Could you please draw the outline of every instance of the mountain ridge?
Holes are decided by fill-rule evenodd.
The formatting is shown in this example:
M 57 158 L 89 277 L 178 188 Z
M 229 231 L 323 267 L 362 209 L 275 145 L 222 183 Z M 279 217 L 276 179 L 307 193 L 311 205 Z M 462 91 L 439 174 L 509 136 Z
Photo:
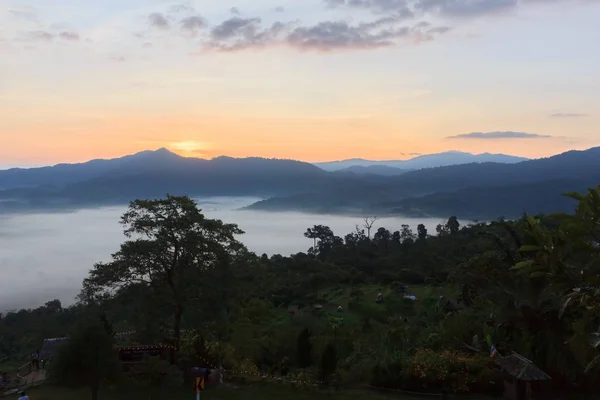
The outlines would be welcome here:
M 465 164 L 476 162 L 493 162 L 510 164 L 531 160 L 527 158 L 503 154 L 485 153 L 475 154 L 453 150 L 446 152 L 422 155 L 419 155 L 406 160 L 382 160 L 378 161 L 359 158 L 354 158 L 336 161 L 320 162 L 314 164 L 326 170 L 331 171 L 341 170 L 353 167 L 358 167 L 381 166 L 411 170 L 452 165 Z
M 0 213 L 71 209 L 106 205 L 125 204 L 134 199 L 162 197 L 166 194 L 198 196 L 250 196 L 265 199 L 247 208 L 257 210 L 294 210 L 335 213 L 353 212 L 387 214 L 399 213 L 448 217 L 440 214 L 452 211 L 462 218 L 490 216 L 501 211 L 506 216 L 513 216 L 525 209 L 534 212 L 545 209 L 542 203 L 566 191 L 578 190 L 585 185 L 593 186 L 600 183 L 600 147 L 581 151 L 571 151 L 547 158 L 511 163 L 484 162 L 432 167 L 411 171 L 396 170 L 392 167 L 376 166 L 329 172 L 307 162 L 256 157 L 238 158 L 223 156 L 209 160 L 192 157 L 182 157 L 166 149 L 141 152 L 120 158 L 29 169 L 0 171 Z M 559 205 L 559 211 L 567 207 L 564 202 Z M 495 198 L 506 198 L 500 205 Z M 504 194 L 520 190 L 511 197 Z M 537 193 L 528 187 L 538 187 Z

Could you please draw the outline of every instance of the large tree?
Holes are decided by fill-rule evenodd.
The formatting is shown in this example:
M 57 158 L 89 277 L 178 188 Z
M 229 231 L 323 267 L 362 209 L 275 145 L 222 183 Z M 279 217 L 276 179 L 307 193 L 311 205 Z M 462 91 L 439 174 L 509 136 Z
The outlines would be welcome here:
M 133 201 L 121 219 L 125 235 L 128 239 L 121 246 L 120 250 L 113 255 L 110 262 L 96 264 L 84 284 L 83 298 L 92 299 L 96 296 L 110 296 L 122 290 L 140 286 L 152 291 L 152 295 L 163 296 L 172 309 L 172 330 L 176 348 L 180 344 L 182 318 L 184 314 L 184 307 L 189 306 L 193 301 L 202 299 L 203 295 L 201 288 L 207 284 L 203 280 L 207 272 L 227 265 L 240 255 L 246 252 L 245 248 L 234 236 L 244 233 L 235 224 L 226 224 L 219 220 L 206 218 L 193 200 L 186 196 L 180 197 L 168 195 L 163 199 Z

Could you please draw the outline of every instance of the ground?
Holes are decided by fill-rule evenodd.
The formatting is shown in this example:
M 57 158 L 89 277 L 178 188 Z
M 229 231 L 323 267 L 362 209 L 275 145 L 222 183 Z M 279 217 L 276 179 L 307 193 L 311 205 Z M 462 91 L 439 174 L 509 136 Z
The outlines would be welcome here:
M 422 397 L 398 396 L 387 396 L 364 392 L 320 392 L 308 390 L 296 389 L 284 385 L 274 384 L 257 384 L 249 386 L 245 386 L 235 389 L 209 389 L 200 396 L 202 400 L 235 400 L 243 398 L 245 400 L 279 400 L 283 399 L 290 400 L 387 400 L 393 398 L 404 400 L 413 400 L 422 399 Z M 54 387 L 44 386 L 30 390 L 28 394 L 32 400 L 79 400 L 92 399 L 89 390 L 72 390 Z M 113 391 L 107 391 L 99 395 L 99 400 L 147 400 L 149 396 L 142 394 L 136 394 Z M 173 400 L 190 400 L 195 398 L 191 387 L 186 390 L 177 390 L 166 393 L 164 397 L 155 397 L 154 400 L 164 399 Z M 470 400 L 484 400 L 480 399 L 470 398 Z

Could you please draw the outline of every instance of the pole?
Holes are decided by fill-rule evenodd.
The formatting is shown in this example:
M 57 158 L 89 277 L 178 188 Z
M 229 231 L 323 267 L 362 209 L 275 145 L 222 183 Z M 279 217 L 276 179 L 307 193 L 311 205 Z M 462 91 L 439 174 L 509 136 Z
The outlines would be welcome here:
M 201 395 L 202 394 L 198 393 L 196 395 L 196 400 L 200 400 L 201 399 Z

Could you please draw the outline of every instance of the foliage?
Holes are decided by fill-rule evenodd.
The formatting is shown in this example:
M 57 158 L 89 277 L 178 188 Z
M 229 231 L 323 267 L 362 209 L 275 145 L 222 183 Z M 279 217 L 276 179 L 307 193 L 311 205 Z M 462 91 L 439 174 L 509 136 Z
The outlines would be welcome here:
M 489 350 L 493 344 L 501 355 L 517 351 L 551 375 L 555 390 L 595 390 L 600 358 L 600 188 L 583 193 L 570 195 L 579 203 L 574 213 L 543 216 L 526 216 L 514 221 L 500 220 L 461 226 L 456 216 L 439 226 L 438 235 L 430 236 L 422 223 L 414 234 L 408 225 L 377 229 L 371 236 L 361 227 L 341 238 L 320 224 L 305 233 L 313 246 L 305 253 L 256 257 L 234 240 L 239 231 L 235 226 L 204 218 L 191 199 L 181 198 L 134 202 L 126 218 L 130 236 L 110 263 L 97 265 L 86 281 L 81 303 L 65 309 L 52 302 L 38 309 L 9 313 L 3 318 L 0 348 L 7 353 L 29 354 L 43 336 L 63 336 L 80 319 L 103 312 L 115 329 L 135 329 L 143 343 L 157 343 L 181 328 L 179 367 L 221 364 L 238 375 L 275 374 L 310 386 L 315 379 L 340 382 L 345 387 L 371 385 L 417 391 L 496 392 L 501 381 L 491 369 Z M 381 292 L 384 302 L 374 301 Z M 416 302 L 404 295 L 415 295 Z
M 120 365 L 117 359 L 117 354 L 115 350 L 113 337 L 107 332 L 99 321 L 91 321 L 80 326 L 72 332 L 67 343 L 60 348 L 58 356 L 50 363 L 50 377 L 52 381 L 64 385 L 74 387 L 88 387 L 91 391 L 93 400 L 97 400 L 100 389 L 106 384 L 117 381 L 120 375 Z
M 310 340 L 311 336 L 309 328 L 303 329 L 298 337 L 297 346 L 297 362 L 299 367 L 305 369 L 311 366 L 313 362 L 312 353 L 312 344 Z
M 319 377 L 322 381 L 326 382 L 330 382 L 332 376 L 336 370 L 338 362 L 338 356 L 337 351 L 334 345 L 330 343 L 325 348 L 323 352 L 320 360 L 319 373 Z
M 84 283 L 83 299 L 89 301 L 108 296 L 123 290 L 140 287 L 149 289 L 153 294 L 171 306 L 173 319 L 172 329 L 175 345 L 179 346 L 181 334 L 181 324 L 185 307 L 189 307 L 191 302 L 200 300 L 198 282 L 207 271 L 219 268 L 233 257 L 244 251 L 244 247 L 234 237 L 243 233 L 236 225 L 206 218 L 201 212 L 194 201 L 187 197 L 167 196 L 166 199 L 133 201 L 121 220 L 121 224 L 125 227 L 124 233 L 129 240 L 122 244 L 120 250 L 112 256 L 112 261 L 108 263 L 97 263 Z

